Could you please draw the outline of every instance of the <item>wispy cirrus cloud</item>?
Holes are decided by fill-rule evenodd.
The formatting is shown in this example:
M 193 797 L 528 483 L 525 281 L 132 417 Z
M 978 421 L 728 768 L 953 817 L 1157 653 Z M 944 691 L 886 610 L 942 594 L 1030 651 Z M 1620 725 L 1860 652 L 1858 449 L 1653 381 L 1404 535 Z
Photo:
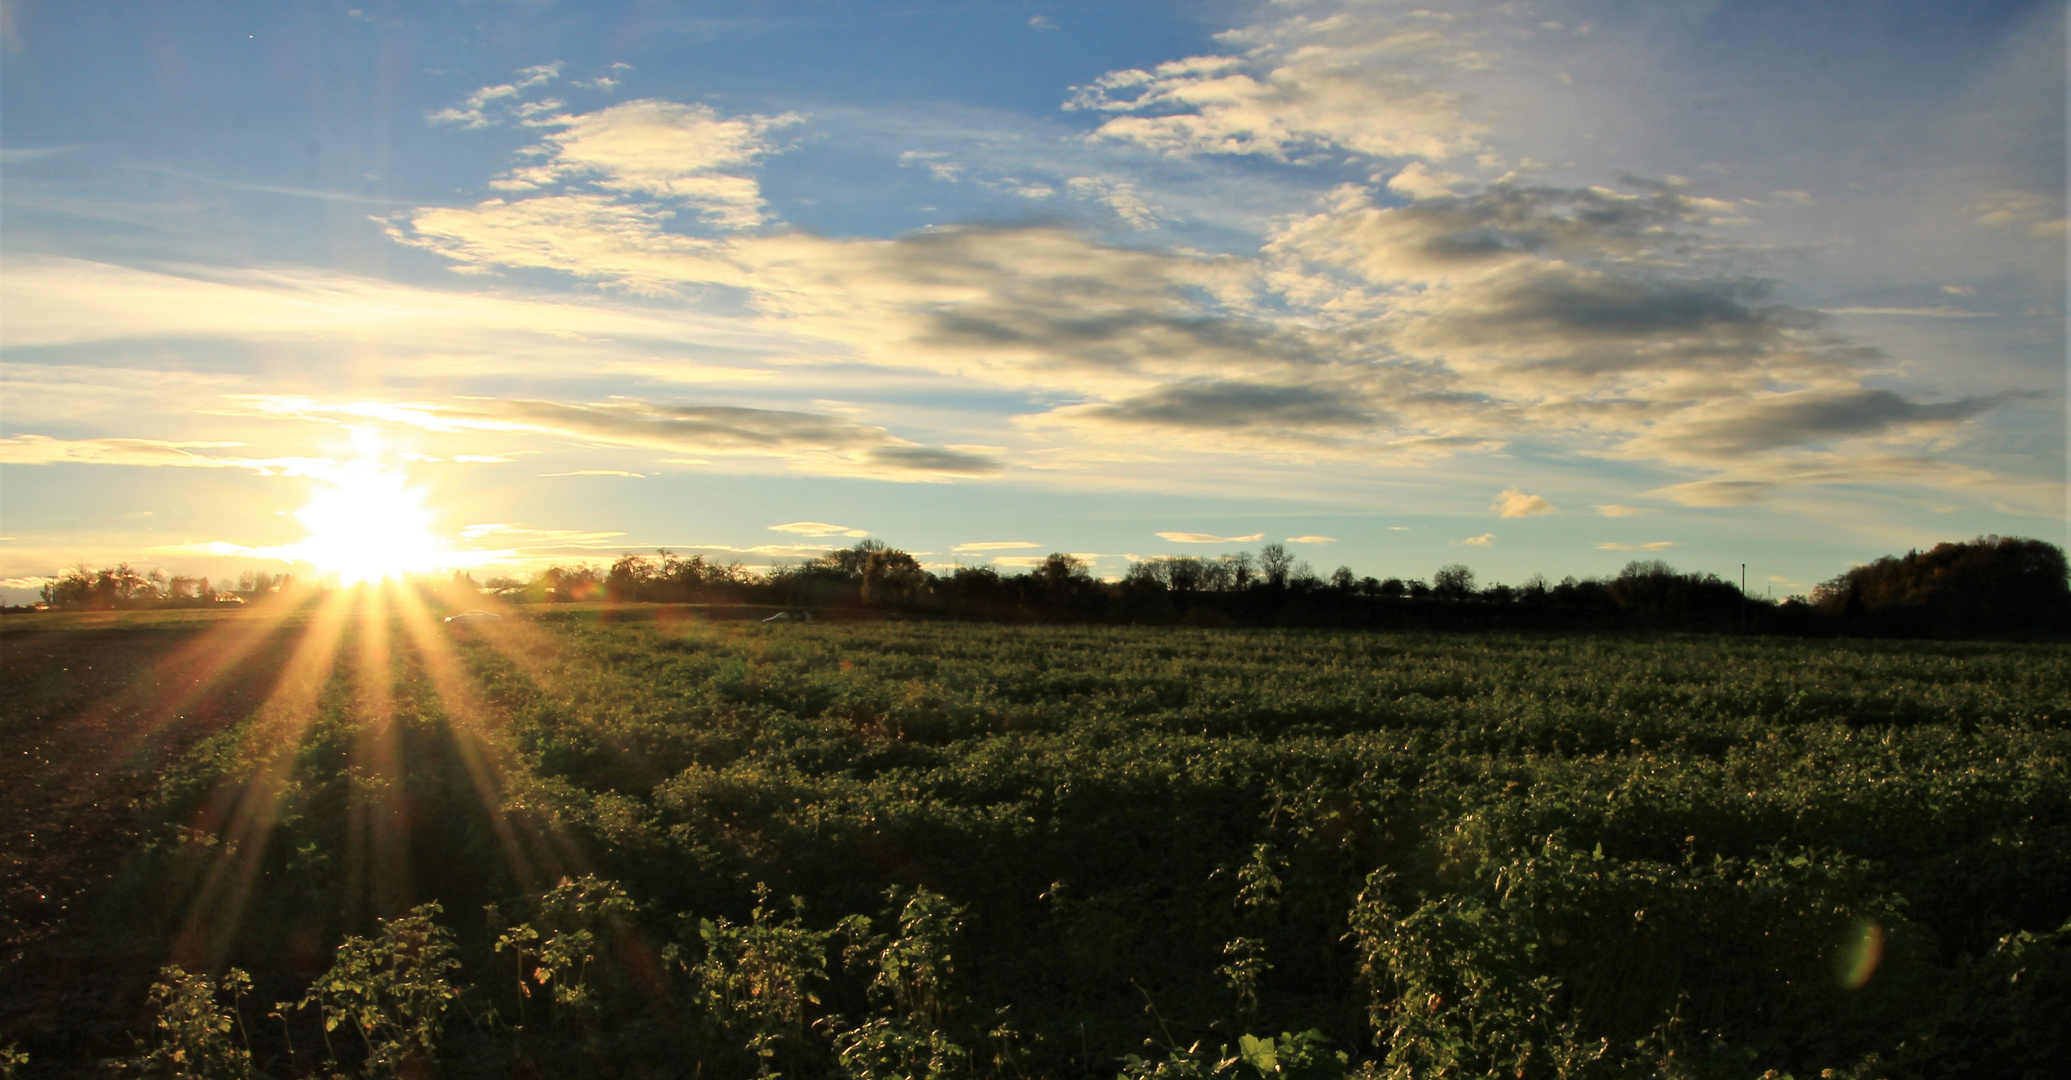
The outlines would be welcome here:
M 1223 536 L 1207 533 L 1180 531 L 1166 531 L 1155 534 L 1160 538 L 1174 543 L 1195 544 L 1235 544 L 1255 542 L 1263 538 L 1262 532 L 1239 536 Z
M 200 452 L 240 447 L 242 443 L 174 441 L 115 437 L 61 439 L 35 434 L 24 434 L 0 439 L 0 464 L 19 465 L 69 464 L 222 469 L 242 469 L 265 475 L 332 476 L 339 467 L 332 459 L 311 457 L 281 457 L 261 458 Z
M 426 119 L 433 124 L 456 124 L 465 128 L 487 128 L 514 118 L 532 115 L 526 111 L 526 103 L 519 101 L 526 91 L 548 84 L 559 78 L 565 65 L 560 60 L 547 63 L 518 69 L 509 82 L 481 87 L 466 97 L 459 105 L 426 113 Z M 561 103 L 553 102 L 547 109 L 559 107 Z
M 442 402 L 326 402 L 303 398 L 252 398 L 252 406 L 263 413 L 312 417 L 376 419 L 441 432 L 519 432 L 668 452 L 774 458 L 808 471 L 909 479 L 927 479 L 993 473 L 1002 468 L 998 460 L 985 455 L 917 445 L 893 437 L 882 428 L 822 414 L 731 406 L 679 405 L 625 398 L 583 404 L 527 399 L 460 398 Z
M 1008 550 L 1041 548 L 1042 544 L 1026 541 L 982 541 L 955 544 L 951 550 L 955 553 L 972 553 Z
M 1612 542 L 1605 542 L 1594 545 L 1598 550 L 1619 551 L 1657 551 L 1679 546 L 1678 542 L 1666 541 L 1655 541 L 1635 544 Z
M 835 537 L 862 538 L 870 535 L 868 531 L 830 523 L 814 521 L 797 521 L 769 526 L 770 530 L 812 537 Z
M 370 340 L 432 360 L 468 354 L 491 341 L 506 371 L 513 353 L 539 352 L 540 343 L 550 343 L 556 354 L 579 357 L 596 369 L 599 342 L 689 342 L 752 353 L 797 350 L 799 341 L 740 320 L 576 297 L 428 288 L 355 275 L 305 269 L 180 267 L 147 269 L 72 258 L 12 254 L 0 279 L 0 301 L 9 313 L 5 340 L 10 348 L 71 346 L 131 339 L 333 342 L 343 339 Z M 515 334 L 531 339 L 525 348 L 510 348 Z

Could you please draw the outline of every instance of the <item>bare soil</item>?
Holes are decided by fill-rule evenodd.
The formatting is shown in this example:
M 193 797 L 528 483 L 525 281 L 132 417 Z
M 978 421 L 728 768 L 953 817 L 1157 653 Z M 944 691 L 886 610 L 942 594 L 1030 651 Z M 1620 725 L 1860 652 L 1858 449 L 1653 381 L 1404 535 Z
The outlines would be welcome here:
M 142 807 L 163 768 L 197 740 L 236 724 L 263 702 L 303 627 L 259 612 L 199 612 L 156 618 L 114 614 L 88 615 L 9 614 L 0 620 L 0 1047 L 13 1042 L 31 1054 L 31 1074 L 81 1074 L 108 1055 L 124 1053 L 144 1011 L 142 995 L 162 957 L 148 953 L 134 935 L 112 934 L 96 926 L 96 909 L 103 894 L 144 842 Z

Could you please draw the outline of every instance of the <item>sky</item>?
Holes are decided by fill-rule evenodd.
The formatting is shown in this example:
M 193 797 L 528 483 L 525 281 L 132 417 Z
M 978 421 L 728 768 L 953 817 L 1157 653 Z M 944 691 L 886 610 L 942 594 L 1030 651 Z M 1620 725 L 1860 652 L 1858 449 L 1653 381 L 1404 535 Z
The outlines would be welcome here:
M 18 603 L 61 567 L 119 562 L 209 576 L 337 568 L 337 550 L 409 542 L 428 562 L 515 574 L 659 547 L 767 567 L 875 536 L 930 565 L 1020 565 L 1066 550 L 1113 577 L 1142 557 L 1231 553 L 1281 541 L 1319 570 L 1411 578 L 1462 562 L 1488 582 L 1600 575 L 1654 557 L 1786 596 L 1880 555 L 1989 533 L 2066 540 L 2065 5 L 2058 3 L 1500 3 L 592 2 L 81 4 L 20 0 L 0 12 L 0 596 Z

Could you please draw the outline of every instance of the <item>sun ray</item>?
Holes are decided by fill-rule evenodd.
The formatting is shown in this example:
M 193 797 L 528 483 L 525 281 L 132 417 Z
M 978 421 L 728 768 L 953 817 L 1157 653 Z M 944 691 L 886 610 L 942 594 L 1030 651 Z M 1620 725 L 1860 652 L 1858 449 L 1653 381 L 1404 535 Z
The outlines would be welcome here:
M 152 661 L 143 675 L 116 694 L 98 700 L 72 722 L 76 726 L 93 727 L 123 716 L 128 735 L 117 745 L 111 761 L 130 760 L 149 739 L 187 718 L 187 714 L 219 690 L 260 646 L 272 638 L 299 610 L 286 604 L 265 606 L 251 612 L 223 613 L 210 627 L 169 653 Z
M 314 713 L 319 695 L 334 671 L 351 595 L 341 591 L 328 594 L 318 606 L 267 701 L 248 722 L 244 748 L 260 757 L 259 767 L 248 775 L 226 776 L 189 825 L 195 833 L 221 837 L 219 851 L 193 895 L 185 924 L 177 937 L 173 955 L 183 963 L 200 962 L 212 965 L 226 955 L 235 938 L 274 831 L 284 787 L 296 762 L 295 752 Z
M 390 594 L 384 587 L 359 587 L 357 609 L 356 689 L 359 715 L 352 736 L 351 759 L 348 768 L 347 875 L 348 921 L 358 922 L 358 907 L 366 903 L 374 913 L 389 918 L 407 911 L 413 898 L 409 867 L 410 819 L 403 801 L 404 782 L 400 736 L 396 726 Z
M 511 787 L 510 781 L 524 771 L 515 751 L 491 730 L 483 704 L 450 641 L 438 632 L 438 622 L 414 589 L 394 589 L 401 624 L 420 657 L 445 714 L 454 745 L 513 872 L 526 888 L 536 888 L 541 880 L 586 869 L 587 860 L 578 848 L 557 829 L 531 815 L 512 815 L 505 810 L 505 795 Z

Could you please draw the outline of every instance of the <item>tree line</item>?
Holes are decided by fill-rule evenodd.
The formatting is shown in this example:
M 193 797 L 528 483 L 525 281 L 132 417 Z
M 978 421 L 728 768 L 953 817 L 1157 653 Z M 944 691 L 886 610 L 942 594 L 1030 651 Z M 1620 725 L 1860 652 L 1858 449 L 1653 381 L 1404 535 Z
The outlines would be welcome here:
M 2058 636 L 2071 630 L 2071 579 L 2063 550 L 2045 541 L 1989 536 L 1884 558 L 1846 571 L 1804 595 L 1777 601 L 1752 595 L 1711 573 L 1684 573 L 1659 560 L 1634 561 L 1612 576 L 1551 581 L 1537 574 L 1520 585 L 1481 584 L 1471 567 L 1444 565 L 1427 580 L 1360 576 L 1347 566 L 1323 576 L 1280 544 L 1216 557 L 1171 556 L 1137 561 L 1119 581 L 1095 580 L 1083 560 L 1060 552 L 1017 574 L 991 566 L 961 566 L 945 573 L 927 571 L 913 556 L 874 539 L 761 574 L 694 556 L 625 554 L 608 568 L 552 567 L 530 579 L 492 581 L 511 597 L 540 601 L 755 603 L 833 612 L 875 612 L 991 620 L 1406 629 L 1639 630 L 1907 637 Z
M 1613 576 L 1551 580 L 1537 574 L 1520 585 L 1482 584 L 1472 569 L 1459 563 L 1440 567 L 1429 579 L 1361 576 L 1345 565 L 1323 576 L 1280 544 L 1214 557 L 1170 556 L 1138 561 L 1120 580 L 1096 580 L 1083 560 L 1060 552 L 1017 574 L 991 566 L 961 566 L 942 574 L 925 569 L 912 555 L 871 538 L 798 564 L 757 571 L 695 555 L 626 553 L 609 565 L 551 566 L 529 577 L 455 578 L 519 604 L 573 602 L 747 604 L 809 609 L 837 615 L 898 615 L 999 621 L 1462 630 L 1685 631 L 1905 637 L 2062 636 L 2071 631 L 2071 579 L 2063 549 L 2041 540 L 1987 536 L 1876 559 L 1780 602 L 1744 593 L 1738 585 L 1709 573 L 1683 572 L 1659 560 L 1633 561 Z M 125 563 L 111 569 L 74 568 L 43 588 L 44 601 L 52 608 L 107 609 L 207 604 L 231 595 L 246 601 L 280 595 L 294 583 L 289 576 L 247 572 L 233 588 L 215 588 L 205 579 L 141 573 Z
M 142 572 L 125 561 L 113 567 L 97 568 L 83 565 L 62 571 L 56 578 L 47 581 L 40 587 L 40 601 L 49 608 L 75 610 L 107 610 L 196 606 L 251 602 L 290 591 L 295 579 L 288 573 L 273 574 L 265 571 L 245 571 L 237 580 L 223 579 L 217 584 L 205 576 L 168 575 L 162 568 Z

